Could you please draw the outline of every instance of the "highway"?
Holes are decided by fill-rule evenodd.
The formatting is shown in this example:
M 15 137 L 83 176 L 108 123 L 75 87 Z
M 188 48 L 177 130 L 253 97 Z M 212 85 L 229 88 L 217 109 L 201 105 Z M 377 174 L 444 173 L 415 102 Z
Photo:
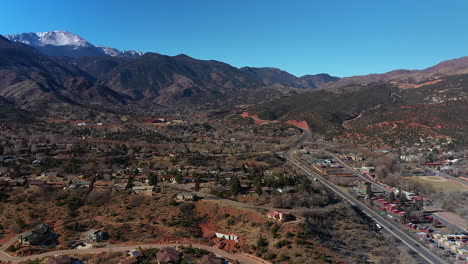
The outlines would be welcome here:
M 300 169 L 311 179 L 315 178 L 322 184 L 331 190 L 344 200 L 357 207 L 377 223 L 381 225 L 384 229 L 407 245 L 410 249 L 417 253 L 426 263 L 435 264 L 443 264 L 447 263 L 417 241 L 399 229 L 399 228 L 389 221 L 383 218 L 378 214 L 369 208 L 363 203 L 344 191 L 336 185 L 323 178 L 323 177 L 312 170 L 306 165 L 299 161 L 294 157 L 293 152 L 311 137 L 311 132 L 307 130 L 304 130 L 304 137 L 296 144 L 291 148 L 283 153 L 283 157 Z
M 377 182 L 363 175 L 338 157 L 332 153 L 324 150 L 320 150 L 326 153 L 336 159 L 340 163 L 354 173 L 359 176 L 365 181 L 371 183 L 373 187 L 381 191 L 385 194 L 389 193 L 389 189 L 386 189 L 385 185 Z M 428 208 L 424 207 L 424 210 L 433 211 L 435 216 L 443 223 L 451 226 L 459 232 L 467 232 L 466 226 L 453 220 L 449 220 L 440 213 L 446 210 L 433 206 Z M 435 170 L 431 170 L 435 173 L 441 177 L 452 180 L 464 185 L 468 184 L 462 180 L 456 178 L 444 173 L 439 172 Z

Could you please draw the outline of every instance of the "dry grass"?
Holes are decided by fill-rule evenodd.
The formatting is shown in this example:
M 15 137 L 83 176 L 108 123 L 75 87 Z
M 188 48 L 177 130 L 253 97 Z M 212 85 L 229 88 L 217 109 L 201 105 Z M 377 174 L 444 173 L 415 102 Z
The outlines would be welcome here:
M 436 190 L 449 191 L 468 191 L 468 187 L 467 186 L 445 178 L 437 176 L 419 176 L 417 177 L 406 177 L 406 179 L 420 183 L 424 184 L 428 184 Z

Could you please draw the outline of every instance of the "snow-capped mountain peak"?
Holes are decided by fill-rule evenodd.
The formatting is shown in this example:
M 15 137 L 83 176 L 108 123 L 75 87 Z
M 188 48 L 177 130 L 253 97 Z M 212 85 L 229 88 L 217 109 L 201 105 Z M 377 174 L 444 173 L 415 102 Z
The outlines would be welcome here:
M 89 56 L 101 56 L 124 57 L 136 58 L 144 54 L 141 52 L 132 50 L 126 51 L 121 51 L 114 48 L 102 46 L 95 46 L 90 43 L 81 37 L 70 32 L 57 30 L 55 31 L 31 33 L 13 34 L 5 35 L 6 38 L 13 42 L 20 42 L 33 47 L 48 55 L 55 56 L 68 56 L 72 57 Z
M 44 46 L 48 45 L 57 46 L 68 46 L 87 47 L 91 47 L 92 45 L 84 39 L 79 36 L 66 31 L 51 31 L 49 32 L 28 33 L 18 34 L 11 34 L 6 36 L 9 40 L 17 42 L 21 42 L 33 46 Z

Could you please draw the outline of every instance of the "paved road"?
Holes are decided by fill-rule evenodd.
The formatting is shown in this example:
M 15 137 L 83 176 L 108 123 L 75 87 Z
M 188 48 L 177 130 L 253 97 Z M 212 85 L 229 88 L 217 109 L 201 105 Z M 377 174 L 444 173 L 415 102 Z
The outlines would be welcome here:
M 11 245 L 15 242 L 18 241 L 19 237 L 25 233 L 20 233 L 22 234 L 19 234 L 11 238 L 10 239 L 9 241 L 2 246 L 0 248 L 0 252 L 5 250 Z
M 425 206 L 424 210 L 431 211 L 435 211 L 434 214 L 443 222 L 448 225 L 452 226 L 454 229 L 458 229 L 459 232 L 467 232 L 466 226 L 466 222 L 460 221 L 453 220 L 449 220 L 449 217 L 443 215 L 445 210 L 440 208 L 434 207 L 426 208 Z M 367 182 L 371 183 L 373 187 L 377 187 L 377 188 L 385 193 L 390 192 L 385 187 L 385 185 L 379 183 L 363 175 L 358 171 L 353 168 L 334 154 L 324 150 L 322 151 L 333 157 L 344 166 L 362 178 Z M 440 176 L 445 178 L 459 182 L 462 184 L 467 184 L 463 180 L 457 179 L 447 174 L 441 173 L 435 170 L 432 170 Z
M 0 251 L 0 261 L 7 262 L 16 263 L 24 261 L 38 259 L 53 256 L 62 255 L 85 254 L 109 253 L 112 252 L 124 252 L 122 251 L 138 248 L 146 249 L 151 248 L 156 248 L 173 247 L 183 245 L 181 244 L 142 244 L 144 245 L 122 246 L 116 246 L 114 245 L 110 247 L 100 248 L 79 249 L 65 250 L 53 251 L 35 255 L 23 257 L 18 257 L 12 256 L 8 254 L 3 251 Z M 218 248 L 212 247 L 205 245 L 195 244 L 191 244 L 195 248 L 200 248 L 212 252 L 217 255 L 233 260 L 237 260 L 241 263 L 250 264 L 271 264 L 270 262 L 263 260 L 254 258 L 253 256 L 248 256 L 245 254 L 241 254 L 243 255 L 229 253 Z M 185 244 L 186 247 L 189 244 Z
M 343 199 L 353 205 L 357 207 L 385 229 L 391 234 L 396 237 L 409 247 L 409 248 L 417 253 L 426 263 L 435 264 L 443 264 L 447 263 L 407 234 L 402 231 L 392 223 L 383 218 L 364 204 L 334 184 L 325 179 L 313 171 L 306 165 L 296 159 L 293 154 L 294 150 L 311 137 L 311 132 L 307 130 L 304 130 L 304 137 L 294 146 L 283 154 L 284 158 L 286 159 L 306 173 L 308 177 L 315 178 L 326 187 L 330 189 Z

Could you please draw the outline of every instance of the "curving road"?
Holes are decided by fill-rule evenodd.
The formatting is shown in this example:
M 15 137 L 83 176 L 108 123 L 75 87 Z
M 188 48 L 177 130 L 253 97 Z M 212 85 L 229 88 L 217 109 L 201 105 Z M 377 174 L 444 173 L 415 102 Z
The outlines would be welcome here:
M 137 248 L 145 249 L 152 248 L 157 248 L 174 247 L 182 245 L 190 245 L 188 244 L 177 244 L 148 244 L 128 246 L 117 246 L 113 245 L 108 247 L 100 248 L 78 249 L 53 251 L 35 255 L 30 256 L 20 257 L 12 256 L 2 250 L 0 253 L 0 261 L 7 263 L 17 263 L 30 260 L 39 259 L 52 256 L 63 255 L 86 254 L 94 254 L 103 253 L 120 252 Z M 197 244 L 191 244 L 195 248 L 199 248 L 204 249 L 217 255 L 233 260 L 237 260 L 241 263 L 250 264 L 271 264 L 269 261 L 263 260 L 257 258 L 253 256 L 249 256 L 246 254 L 235 254 L 227 252 L 217 248 L 205 245 Z
M 357 207 L 385 229 L 391 234 L 400 240 L 421 257 L 421 259 L 430 264 L 445 264 L 447 263 L 417 241 L 401 230 L 391 222 L 383 218 L 364 204 L 334 184 L 330 182 L 312 170 L 306 165 L 299 161 L 294 157 L 293 152 L 306 141 L 311 137 L 311 132 L 307 130 L 304 130 L 304 137 L 295 145 L 290 149 L 283 153 L 283 157 L 307 174 L 307 176 L 311 178 L 315 178 L 322 184 L 334 192 L 344 200 Z

